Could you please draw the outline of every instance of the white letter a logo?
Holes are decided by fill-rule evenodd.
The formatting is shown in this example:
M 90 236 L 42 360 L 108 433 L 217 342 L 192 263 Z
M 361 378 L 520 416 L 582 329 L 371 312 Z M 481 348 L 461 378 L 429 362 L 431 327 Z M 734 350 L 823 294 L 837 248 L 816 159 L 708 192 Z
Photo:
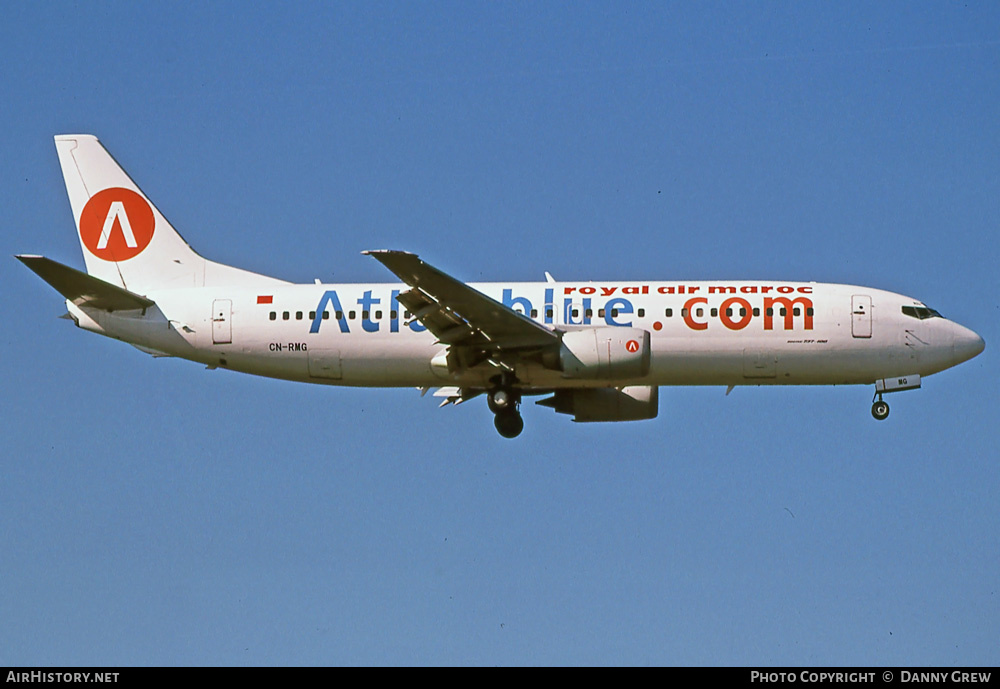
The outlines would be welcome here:
M 112 201 L 96 248 L 99 250 L 106 248 L 116 219 L 118 220 L 124 236 L 126 246 L 130 248 L 137 248 L 137 243 L 122 201 Z

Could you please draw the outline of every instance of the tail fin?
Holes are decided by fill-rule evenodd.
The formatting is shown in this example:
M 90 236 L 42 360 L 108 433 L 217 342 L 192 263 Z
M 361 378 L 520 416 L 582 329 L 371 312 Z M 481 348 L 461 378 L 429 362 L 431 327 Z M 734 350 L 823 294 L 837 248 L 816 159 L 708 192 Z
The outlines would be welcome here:
M 194 252 L 93 135 L 61 135 L 54 138 L 88 273 L 105 281 L 132 291 L 144 292 L 150 289 L 169 287 L 189 287 L 202 284 L 206 260 Z
M 192 249 L 93 135 L 59 135 L 54 138 L 88 273 L 102 280 L 139 294 L 155 289 L 228 285 L 257 284 L 261 281 L 280 281 L 206 260 Z

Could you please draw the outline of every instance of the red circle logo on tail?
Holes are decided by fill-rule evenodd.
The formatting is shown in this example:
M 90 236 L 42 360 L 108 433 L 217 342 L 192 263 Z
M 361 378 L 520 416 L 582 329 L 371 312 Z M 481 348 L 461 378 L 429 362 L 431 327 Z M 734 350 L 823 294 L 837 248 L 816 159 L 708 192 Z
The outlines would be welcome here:
M 83 243 L 92 254 L 106 261 L 122 261 L 130 259 L 142 252 L 149 244 L 153 236 L 155 221 L 151 206 L 143 197 L 134 191 L 123 188 L 111 188 L 97 192 L 86 204 L 80 217 L 80 235 Z

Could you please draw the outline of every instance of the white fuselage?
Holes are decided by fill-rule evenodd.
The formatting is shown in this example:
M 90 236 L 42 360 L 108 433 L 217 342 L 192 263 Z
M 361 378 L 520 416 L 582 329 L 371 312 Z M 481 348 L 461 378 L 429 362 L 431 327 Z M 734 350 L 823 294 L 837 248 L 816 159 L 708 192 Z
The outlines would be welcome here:
M 912 374 L 930 375 L 974 356 L 982 349 L 982 340 L 972 331 L 941 317 L 923 319 L 903 313 L 903 307 L 923 304 L 908 297 L 872 288 L 831 284 L 758 281 L 720 282 L 571 282 L 471 284 L 475 289 L 544 325 L 562 331 L 598 326 L 632 327 L 650 332 L 651 361 L 647 376 L 623 380 L 580 380 L 538 364 L 522 363 L 515 374 L 524 390 L 638 385 L 870 384 L 879 379 Z M 295 285 L 264 282 L 260 287 L 163 289 L 146 294 L 157 305 L 146 311 L 105 312 L 68 305 L 82 327 L 164 354 L 243 372 L 284 379 L 333 385 L 395 387 L 483 386 L 496 371 L 486 364 L 452 375 L 443 360 L 446 348 L 396 301 L 406 284 Z
M 881 290 L 843 285 L 765 281 L 711 282 L 554 282 L 466 284 L 406 251 L 383 248 L 363 251 L 401 280 L 394 284 L 297 285 L 209 260 L 197 254 L 92 134 L 65 134 L 54 139 L 86 267 L 86 273 L 43 256 L 25 254 L 17 257 L 63 296 L 78 326 L 128 342 L 154 355 L 174 356 L 251 374 L 326 385 L 437 388 L 434 395 L 453 405 L 484 394 L 499 434 L 512 439 L 524 429 L 519 407 L 523 395 L 550 395 L 536 402 L 581 422 L 630 421 L 656 418 L 659 385 L 804 385 L 875 384 L 872 414 L 879 421 L 889 416 L 883 393 L 920 388 L 920 379 L 976 356 L 985 347 L 982 338 L 915 300 Z

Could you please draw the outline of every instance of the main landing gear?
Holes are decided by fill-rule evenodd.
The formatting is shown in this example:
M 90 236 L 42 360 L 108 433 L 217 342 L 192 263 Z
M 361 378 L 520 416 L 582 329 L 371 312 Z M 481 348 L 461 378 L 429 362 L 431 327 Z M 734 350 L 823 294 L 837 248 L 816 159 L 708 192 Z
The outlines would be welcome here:
M 518 409 L 520 402 L 520 394 L 513 386 L 514 378 L 505 373 L 488 392 L 487 398 L 489 409 L 495 414 L 494 423 L 496 428 L 500 435 L 506 438 L 515 438 L 523 431 L 524 423 Z
M 889 406 L 882 398 L 881 394 L 877 392 L 877 400 L 873 401 L 871 412 L 873 417 L 877 420 L 885 420 L 888 416 L 890 411 Z

